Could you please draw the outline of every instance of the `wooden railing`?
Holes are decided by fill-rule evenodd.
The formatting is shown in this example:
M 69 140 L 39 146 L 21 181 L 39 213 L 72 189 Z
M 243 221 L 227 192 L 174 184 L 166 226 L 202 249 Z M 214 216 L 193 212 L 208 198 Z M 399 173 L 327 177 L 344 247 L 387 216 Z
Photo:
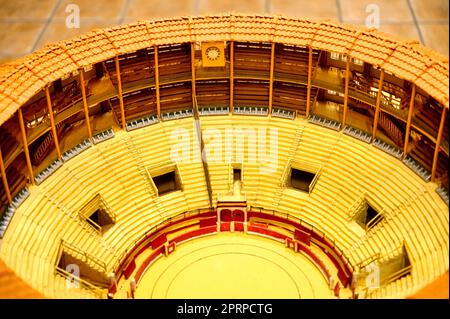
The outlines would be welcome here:
M 56 273 L 64 278 L 68 281 L 72 281 L 74 285 L 78 283 L 80 287 L 88 290 L 95 294 L 98 298 L 103 299 L 106 297 L 106 289 L 103 289 L 94 285 L 78 276 L 76 276 L 59 267 L 55 268 Z

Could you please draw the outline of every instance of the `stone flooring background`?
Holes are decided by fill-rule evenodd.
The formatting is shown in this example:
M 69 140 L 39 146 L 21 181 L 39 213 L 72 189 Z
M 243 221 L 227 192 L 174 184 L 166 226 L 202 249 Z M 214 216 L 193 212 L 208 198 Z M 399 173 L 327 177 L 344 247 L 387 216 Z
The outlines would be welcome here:
M 239 13 L 263 13 L 280 14 L 311 19 L 322 19 L 363 25 L 369 13 L 365 13 L 368 4 L 377 4 L 380 11 L 380 30 L 408 39 L 413 39 L 445 55 L 449 56 L 449 9 L 448 0 L 13 0 L 0 0 L 0 64 L 35 51 L 48 43 L 73 37 L 87 32 L 92 29 L 127 23 L 138 20 L 187 15 L 197 15 L 234 12 Z M 77 4 L 80 9 L 80 28 L 69 29 L 64 25 L 67 15 L 66 8 L 68 4 Z

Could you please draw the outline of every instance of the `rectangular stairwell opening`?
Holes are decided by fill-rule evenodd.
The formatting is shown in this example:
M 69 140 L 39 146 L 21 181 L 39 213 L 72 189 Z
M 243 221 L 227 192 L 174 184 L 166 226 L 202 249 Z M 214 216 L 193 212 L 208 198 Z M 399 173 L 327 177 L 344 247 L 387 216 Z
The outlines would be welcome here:
M 111 280 L 106 271 L 106 266 L 104 263 L 92 256 L 70 244 L 62 242 L 60 247 L 59 256 L 56 263 L 55 272 L 69 280 L 70 280 L 71 284 L 79 285 L 85 288 L 92 289 L 102 289 L 110 287 Z
M 291 172 L 289 180 L 289 186 L 295 189 L 305 192 L 309 192 L 310 190 L 310 186 L 314 179 L 316 174 L 306 171 L 294 168 L 291 168 Z
M 356 217 L 357 221 L 362 227 L 366 229 L 366 231 L 372 228 L 381 222 L 384 218 L 383 212 L 382 210 L 380 211 L 376 209 L 373 205 L 366 201 L 366 205 L 364 205 L 365 209 L 362 210 L 360 214 Z
M 175 170 L 173 170 L 166 173 L 156 176 L 152 177 L 154 183 L 158 190 L 158 192 L 160 196 L 175 191 L 181 190 L 181 184 L 177 174 Z
M 115 225 L 115 216 L 108 204 L 106 202 L 100 194 L 97 194 L 91 199 L 80 209 L 79 214 L 80 218 L 86 222 L 90 226 L 96 230 L 99 234 L 103 234 Z
M 233 168 L 233 178 L 234 182 L 239 181 L 241 181 L 241 169 L 239 168 Z

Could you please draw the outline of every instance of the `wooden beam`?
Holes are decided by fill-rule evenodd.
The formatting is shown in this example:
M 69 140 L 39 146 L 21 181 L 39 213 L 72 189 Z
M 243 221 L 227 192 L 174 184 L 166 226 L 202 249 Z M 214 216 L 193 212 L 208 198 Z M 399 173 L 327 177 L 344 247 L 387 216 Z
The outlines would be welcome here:
M 414 108 L 416 92 L 416 85 L 413 83 L 408 113 L 407 122 L 405 133 L 404 147 L 403 152 L 405 157 L 406 156 L 408 152 L 408 148 L 410 132 L 411 126 L 412 116 Z
M 26 159 L 27 166 L 29 171 L 31 184 L 35 184 L 33 171 L 29 152 L 27 139 L 24 121 L 22 112 L 21 108 L 19 108 L 18 113 L 19 119 L 19 123 L 21 131 L 23 146 Z
M 310 109 L 311 105 L 310 107 L 311 86 L 312 68 L 312 48 L 313 47 L 309 46 L 309 51 L 308 70 L 307 91 L 306 111 L 306 117 L 309 117 Z
M 191 42 L 191 89 L 192 97 L 193 111 L 197 113 L 198 111 L 196 103 L 196 78 L 195 59 L 195 46 L 194 42 Z
M 230 41 L 230 106 L 229 108 L 230 114 L 233 113 L 234 99 L 234 41 Z
M 115 58 L 115 60 L 116 72 L 118 84 L 118 91 L 120 107 L 121 117 L 122 125 L 122 129 L 125 130 L 126 130 L 126 122 L 125 115 L 123 98 L 120 71 L 119 59 L 117 55 Z
M 276 43 L 272 42 L 271 51 L 270 74 L 269 91 L 269 117 L 272 113 L 273 97 L 273 92 L 274 72 L 274 68 L 275 48 L 275 44 Z
M 436 139 L 436 143 L 433 161 L 432 170 L 432 181 L 434 182 L 436 179 L 436 174 L 438 158 L 439 151 L 445 124 L 446 111 L 446 107 L 443 107 L 439 128 L 438 134 Z
M 157 116 L 159 120 L 161 114 L 160 103 L 160 97 L 159 70 L 159 62 L 158 51 L 158 47 L 156 44 L 154 47 L 154 61 L 155 81 L 156 98 L 157 110 Z
M 79 71 L 80 77 L 80 81 L 82 96 L 84 109 L 86 126 L 88 131 L 88 134 L 89 138 L 92 138 L 92 132 L 90 124 L 89 113 L 87 102 L 86 91 L 85 85 L 86 85 L 84 77 L 84 69 L 80 69 Z
M 46 86 L 45 91 L 50 121 L 51 127 L 51 129 L 58 158 L 61 159 L 61 153 L 56 129 L 53 112 L 51 99 L 49 90 L 49 86 Z
M 347 118 L 348 104 L 348 90 L 349 86 L 350 68 L 350 61 L 351 59 L 349 55 L 347 55 L 346 67 L 345 78 L 344 100 L 343 110 L 342 125 L 341 124 L 342 129 L 345 127 Z
M 376 100 L 376 107 L 375 111 L 373 127 L 372 132 L 372 138 L 374 139 L 376 138 L 376 134 L 378 121 L 380 109 L 381 97 L 383 87 L 384 75 L 384 71 L 385 70 L 381 69 L 379 82 L 377 95 Z
M 4 164 L 3 159 L 1 148 L 0 149 L 0 170 L 6 195 L 7 195 L 8 202 L 11 203 L 12 201 L 12 199 L 8 183 L 6 173 Z

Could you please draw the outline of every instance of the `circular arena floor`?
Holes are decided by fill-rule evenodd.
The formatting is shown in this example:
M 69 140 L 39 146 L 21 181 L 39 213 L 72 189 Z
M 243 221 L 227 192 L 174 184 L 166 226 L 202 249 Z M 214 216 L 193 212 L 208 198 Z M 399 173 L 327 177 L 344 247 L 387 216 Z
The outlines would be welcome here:
M 136 298 L 200 298 L 204 299 L 217 298 L 334 298 L 319 270 L 304 256 L 286 248 L 282 244 L 266 238 L 238 233 L 222 233 L 194 240 L 181 245 L 168 257 L 161 257 L 147 269 L 140 282 L 136 292 Z

